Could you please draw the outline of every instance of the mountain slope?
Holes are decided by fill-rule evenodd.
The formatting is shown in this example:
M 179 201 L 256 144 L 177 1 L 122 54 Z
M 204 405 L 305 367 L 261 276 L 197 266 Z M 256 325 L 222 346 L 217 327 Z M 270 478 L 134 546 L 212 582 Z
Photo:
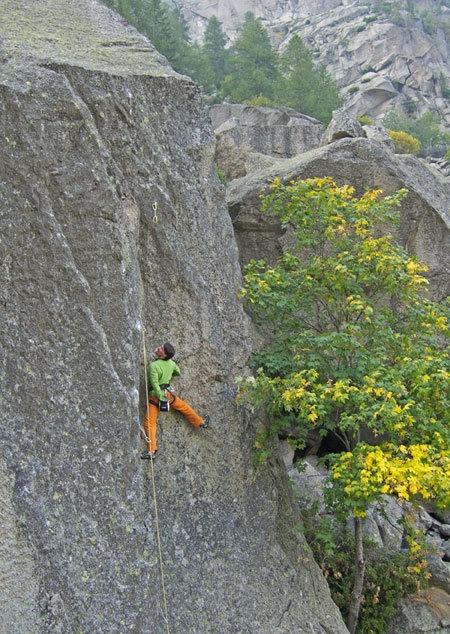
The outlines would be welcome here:
M 225 0 L 218 3 L 210 3 L 205 0 L 176 0 L 170 4 L 177 6 L 185 15 L 193 38 L 201 40 L 206 22 L 211 15 L 217 15 L 232 43 L 236 36 L 238 27 L 246 11 L 251 11 L 262 20 L 271 35 L 274 46 L 282 50 L 291 36 L 297 32 L 314 52 L 316 62 L 324 62 L 345 98 L 345 106 L 354 115 L 366 115 L 379 121 L 387 111 L 395 109 L 414 117 L 419 117 L 428 110 L 437 113 L 446 130 L 450 130 L 450 75 L 449 54 L 450 10 L 447 3 L 434 0 L 403 0 L 393 3 L 386 3 L 363 1 L 327 0 L 288 2 L 273 0 Z

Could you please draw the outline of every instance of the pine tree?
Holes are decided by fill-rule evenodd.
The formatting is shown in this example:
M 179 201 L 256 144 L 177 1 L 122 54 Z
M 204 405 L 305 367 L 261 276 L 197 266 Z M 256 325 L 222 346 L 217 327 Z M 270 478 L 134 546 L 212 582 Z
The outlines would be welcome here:
M 188 47 L 186 52 L 186 56 L 183 63 L 184 68 L 183 73 L 192 78 L 195 82 L 201 86 L 207 95 L 211 95 L 216 91 L 215 76 L 211 63 L 204 51 L 203 47 L 196 43 Z
M 314 64 L 311 50 L 307 48 L 300 36 L 296 35 L 291 38 L 286 49 L 281 56 L 280 63 L 282 75 L 277 86 L 277 95 L 276 102 L 318 119 L 326 126 L 331 119 L 332 111 L 340 106 L 342 102 L 337 89 L 325 67 L 321 65 L 317 69 Z
M 227 39 L 221 24 L 214 14 L 208 21 L 205 31 L 203 50 L 210 63 L 214 76 L 214 84 L 216 89 L 220 89 L 221 85 L 226 73 L 226 69 L 229 53 L 225 47 Z
M 176 59 L 179 48 L 178 43 L 179 39 L 179 35 L 174 28 L 174 23 L 171 19 L 169 10 L 166 4 L 158 0 L 149 0 L 145 2 L 137 0 L 143 9 L 142 13 L 138 17 L 137 27 L 143 34 L 147 35 L 159 52 L 166 56 L 169 61 L 173 64 Z
M 222 85 L 223 95 L 237 102 L 247 102 L 258 96 L 266 97 L 268 100 L 272 100 L 274 93 L 274 84 L 278 77 L 278 55 L 272 48 L 269 36 L 267 31 L 251 12 L 246 12 L 245 20 L 240 29 L 240 33 L 232 47 L 229 65 L 230 70 Z
M 103 0 L 103 4 L 116 11 L 122 15 L 125 19 L 132 23 L 132 13 L 131 4 L 132 0 Z

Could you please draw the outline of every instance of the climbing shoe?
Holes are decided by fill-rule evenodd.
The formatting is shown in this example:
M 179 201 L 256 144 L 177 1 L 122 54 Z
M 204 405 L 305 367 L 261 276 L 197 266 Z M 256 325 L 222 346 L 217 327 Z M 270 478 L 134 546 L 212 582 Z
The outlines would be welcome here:
M 146 452 L 142 453 L 140 457 L 144 460 L 149 460 L 153 458 L 153 460 L 156 459 L 156 451 L 152 453 L 150 452 Z
M 199 427 L 204 428 L 208 428 L 209 426 L 210 420 L 210 416 L 208 415 L 206 415 L 203 420 L 203 421 L 199 426 Z

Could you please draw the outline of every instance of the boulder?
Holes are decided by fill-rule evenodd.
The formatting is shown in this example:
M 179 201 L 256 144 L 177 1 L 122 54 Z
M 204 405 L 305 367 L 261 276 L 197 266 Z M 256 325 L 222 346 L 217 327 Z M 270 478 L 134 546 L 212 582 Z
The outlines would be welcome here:
M 422 633 L 431 634 L 440 634 L 450 629 L 450 595 L 444 591 L 438 588 L 430 587 L 411 599 L 405 599 L 401 601 L 396 615 L 390 622 L 387 634 L 418 634 Z
M 227 103 L 211 106 L 209 110 L 217 141 L 215 160 L 218 166 L 229 180 L 246 175 L 252 169 L 248 161 L 250 154 L 254 154 L 277 158 L 289 158 L 321 144 L 321 137 L 323 133 L 323 126 L 319 121 L 288 108 L 269 108 Z
M 332 118 L 322 138 L 322 144 L 328 144 L 343 138 L 349 137 L 350 138 L 365 137 L 366 133 L 363 126 L 357 121 L 357 119 L 349 115 L 347 111 L 341 109 L 333 112 Z

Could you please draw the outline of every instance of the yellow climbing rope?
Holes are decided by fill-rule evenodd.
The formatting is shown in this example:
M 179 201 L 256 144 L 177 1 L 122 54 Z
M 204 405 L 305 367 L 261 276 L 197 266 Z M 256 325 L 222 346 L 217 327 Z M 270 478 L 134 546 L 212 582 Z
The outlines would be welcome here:
M 155 521 L 157 542 L 159 557 L 160 572 L 164 607 L 164 618 L 166 625 L 167 634 L 170 634 L 168 610 L 164 574 L 161 542 L 160 535 L 158 510 L 156 488 L 153 453 L 150 451 L 151 457 L 150 461 L 151 467 L 153 495 L 155 514 Z M 145 378 L 146 400 L 146 407 L 148 407 L 149 397 L 149 391 L 147 371 L 147 363 L 145 337 L 145 327 L 142 328 L 143 342 L 143 348 L 144 370 Z M 148 439 L 145 434 L 145 438 L 148 443 Z

